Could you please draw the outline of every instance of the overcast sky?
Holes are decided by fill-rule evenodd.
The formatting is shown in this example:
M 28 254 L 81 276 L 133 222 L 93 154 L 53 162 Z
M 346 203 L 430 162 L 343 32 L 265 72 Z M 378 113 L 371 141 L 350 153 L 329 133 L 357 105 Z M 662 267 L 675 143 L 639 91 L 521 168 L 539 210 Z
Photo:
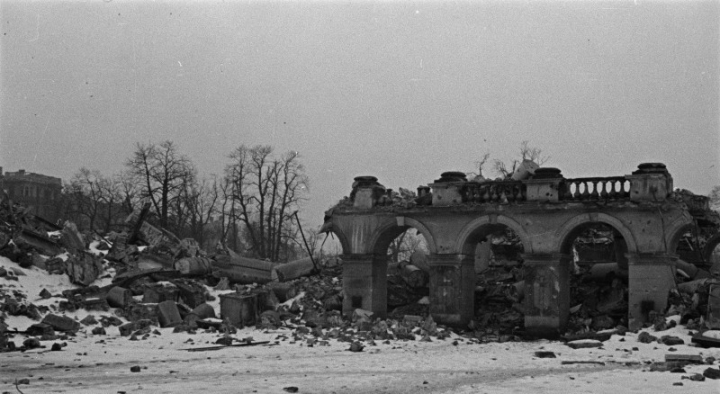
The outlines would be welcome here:
M 299 150 L 311 181 L 310 200 L 303 215 L 313 227 L 322 224 L 322 212 L 349 192 L 354 175 L 376 175 L 386 187 L 416 189 L 449 170 L 471 171 L 485 153 L 508 162 L 518 157 L 520 143 L 525 139 L 551 157 L 546 165 L 560 167 L 566 177 L 625 175 L 631 173 L 640 162 L 665 162 L 677 186 L 705 195 L 720 182 L 719 77 L 719 12 L 718 1 L 586 1 L 500 2 L 480 1 L 382 2 L 206 1 L 186 2 L 97 0 L 37 2 L 0 0 L 1 31 L 0 164 L 6 172 L 24 169 L 67 179 L 82 166 L 110 175 L 120 171 L 135 142 L 173 141 L 198 165 L 201 174 L 222 173 L 229 152 L 239 145 L 270 144 L 279 152 Z

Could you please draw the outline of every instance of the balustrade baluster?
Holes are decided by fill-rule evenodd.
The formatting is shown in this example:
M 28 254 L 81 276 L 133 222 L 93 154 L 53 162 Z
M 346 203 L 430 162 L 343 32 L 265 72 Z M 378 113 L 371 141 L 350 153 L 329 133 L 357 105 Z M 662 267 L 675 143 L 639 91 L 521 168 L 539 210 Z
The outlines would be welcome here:
M 499 195 L 497 191 L 497 186 L 495 185 L 493 185 L 489 188 L 491 189 L 490 200 L 492 202 L 497 202 L 499 198 Z
M 504 186 L 504 193 L 507 201 L 510 202 L 514 202 L 514 200 L 512 190 L 514 186 L 515 185 L 509 184 Z
M 589 198 L 589 194 L 587 181 L 582 181 L 581 184 L 582 188 L 582 192 L 580 196 L 580 200 L 586 200 Z
M 607 192 L 606 192 L 608 200 L 609 199 L 614 199 L 616 194 L 615 193 L 615 182 L 611 180 L 606 184 L 606 188 Z
M 606 183 L 601 180 L 599 180 L 595 185 L 595 193 L 597 193 L 598 199 L 599 199 L 603 200 L 607 198 L 607 194 L 605 191 L 605 184 Z

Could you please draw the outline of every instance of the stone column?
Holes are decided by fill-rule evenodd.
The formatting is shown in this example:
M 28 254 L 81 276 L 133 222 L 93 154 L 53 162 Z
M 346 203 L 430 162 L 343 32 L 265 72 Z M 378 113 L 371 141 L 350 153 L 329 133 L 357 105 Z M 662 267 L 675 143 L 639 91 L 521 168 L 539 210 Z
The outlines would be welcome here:
M 545 254 L 532 253 L 534 254 L 523 254 L 523 266 L 525 286 L 525 327 L 528 332 L 533 335 L 548 337 L 557 336 L 566 330 L 569 312 L 570 293 L 569 272 L 569 267 L 571 256 L 559 253 Z
M 631 253 L 627 255 L 629 266 L 628 270 L 629 280 L 629 291 L 628 322 L 630 330 L 640 329 L 644 323 L 648 321 L 649 312 L 654 311 L 660 313 L 664 313 L 667 306 L 668 292 L 675 287 L 675 262 L 678 257 L 665 253 Z
M 474 313 L 474 293 L 475 283 L 474 260 L 471 256 L 467 257 L 463 255 L 451 254 L 432 254 L 429 259 L 430 271 L 430 313 L 435 321 L 443 324 L 459 326 L 465 328 L 472 318 Z
M 385 317 L 387 313 L 387 264 L 385 255 L 376 257 L 370 254 L 347 254 L 342 256 L 343 264 L 343 314 L 350 317 L 353 311 L 358 308 L 372 311 L 376 317 Z

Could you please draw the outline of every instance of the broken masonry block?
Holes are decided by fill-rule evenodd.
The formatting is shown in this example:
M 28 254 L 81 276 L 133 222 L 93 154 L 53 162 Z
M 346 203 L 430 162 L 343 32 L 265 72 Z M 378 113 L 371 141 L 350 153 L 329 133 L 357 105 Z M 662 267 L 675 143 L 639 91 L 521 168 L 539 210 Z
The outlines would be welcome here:
M 76 252 L 83 251 L 86 249 L 82 234 L 79 231 L 76 225 L 73 222 L 67 221 L 64 224 L 62 231 L 62 235 L 60 240 L 63 246 L 67 249 L 72 252 Z
M 176 302 L 167 300 L 169 301 L 164 301 L 157 304 L 157 310 L 158 320 L 161 327 L 171 327 L 175 326 L 183 322 L 176 304 Z
M 72 283 L 88 286 L 98 278 L 102 274 L 103 270 L 101 258 L 89 253 L 83 251 L 71 256 L 65 261 L 65 271 L 69 276 Z
M 200 319 L 211 318 L 215 318 L 216 316 L 215 311 L 213 307 L 206 303 L 203 303 L 192 310 L 191 314 L 193 314 L 197 315 Z
M 144 286 L 143 299 L 143 303 L 160 303 L 164 301 L 175 301 L 178 299 L 178 295 L 179 291 L 177 287 L 173 285 L 166 285 L 159 283 L 154 284 L 147 284 Z
M 80 323 L 86 326 L 90 325 L 94 325 L 98 324 L 98 322 L 95 317 L 94 315 L 87 315 L 86 317 L 80 320 Z
M 55 335 L 55 331 L 53 327 L 46 323 L 37 323 L 32 325 L 26 329 L 26 334 L 30 336 L 42 336 L 49 335 L 47 336 Z
M 119 286 L 115 286 L 107 293 L 106 298 L 108 304 L 112 307 L 119 308 L 123 308 L 133 302 L 132 292 L 128 289 Z
M 184 276 L 203 276 L 212 273 L 212 264 L 209 258 L 197 256 L 198 257 L 186 257 L 176 261 L 174 264 L 174 269 L 180 272 Z
M 206 301 L 206 295 L 207 291 L 205 287 L 193 281 L 185 280 L 176 280 L 171 282 L 177 286 L 179 293 L 179 298 L 187 305 L 192 308 L 194 308 Z
M 123 309 L 122 314 L 124 317 L 130 321 L 150 320 L 154 323 L 158 323 L 157 304 L 136 303 L 129 306 Z
M 69 317 L 65 316 L 61 316 L 53 314 L 48 314 L 43 318 L 42 322 L 51 326 L 57 331 L 70 332 L 75 332 L 79 330 L 81 326 L 79 322 Z
M 130 336 L 134 331 L 148 328 L 152 325 L 152 321 L 146 319 L 144 320 L 139 320 L 134 322 L 130 322 L 122 325 L 118 327 L 120 332 L 121 336 Z
M 256 308 L 257 302 L 257 297 L 254 295 L 242 295 L 235 293 L 225 294 L 220 295 L 220 301 L 221 315 L 223 320 L 227 320 L 233 325 L 239 327 L 254 325 L 256 321 L 257 312 Z

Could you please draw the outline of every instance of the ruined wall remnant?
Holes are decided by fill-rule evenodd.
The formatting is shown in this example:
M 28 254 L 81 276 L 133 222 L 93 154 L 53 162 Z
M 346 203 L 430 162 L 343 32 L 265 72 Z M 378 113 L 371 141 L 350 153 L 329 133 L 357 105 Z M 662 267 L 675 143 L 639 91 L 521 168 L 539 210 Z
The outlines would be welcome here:
M 602 228 L 612 239 L 604 252 L 607 257 L 596 262 L 616 264 L 599 268 L 591 275 L 618 271 L 619 280 L 627 282 L 627 312 L 623 322 L 636 329 L 650 318 L 651 313 L 663 313 L 669 291 L 674 288 L 678 245 L 697 219 L 711 214 L 696 200 L 673 192 L 673 180 L 665 165 L 658 163 L 643 163 L 631 175 L 566 179 L 557 168 L 539 168 L 524 180 L 468 180 L 463 172 L 446 172 L 431 184 L 418 187 L 417 195 L 404 189 L 397 193 L 381 185 L 375 177 L 356 177 L 350 196 L 327 212 L 322 231 L 336 233 L 344 250 L 344 312 L 349 313 L 355 308 L 368 309 L 380 317 L 387 312 L 386 249 L 393 238 L 409 228 L 414 228 L 427 240 L 430 281 L 430 312 L 436 321 L 452 324 L 467 324 L 473 316 L 477 246 L 499 229 L 506 228 L 516 235 L 522 256 L 514 258 L 524 277 L 524 294 L 523 306 L 526 329 L 542 334 L 562 332 L 568 325 L 571 297 L 570 284 L 580 243 L 575 241 L 590 227 Z M 720 223 L 705 219 L 707 231 L 716 233 Z

